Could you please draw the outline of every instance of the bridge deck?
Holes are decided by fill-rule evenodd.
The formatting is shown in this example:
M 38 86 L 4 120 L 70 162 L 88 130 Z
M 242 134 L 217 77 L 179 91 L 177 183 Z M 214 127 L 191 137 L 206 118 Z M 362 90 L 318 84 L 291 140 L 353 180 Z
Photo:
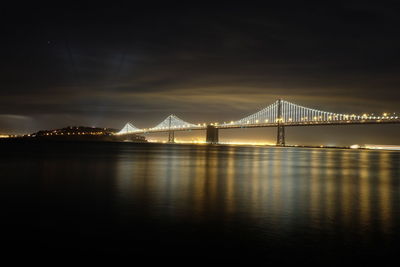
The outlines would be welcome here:
M 325 126 L 356 125 L 379 124 L 393 124 L 400 123 L 400 119 L 381 119 L 379 120 L 354 120 L 332 121 L 317 121 L 295 122 L 285 122 L 280 124 L 286 127 L 305 126 Z M 255 123 L 257 124 L 229 125 L 231 124 L 214 125 L 215 128 L 222 129 L 252 128 L 267 127 L 277 127 L 279 123 Z M 187 131 L 202 130 L 206 130 L 207 126 L 198 126 L 194 127 L 175 128 L 167 129 L 144 129 L 140 131 L 131 132 L 136 134 L 145 133 L 153 133 L 175 131 Z

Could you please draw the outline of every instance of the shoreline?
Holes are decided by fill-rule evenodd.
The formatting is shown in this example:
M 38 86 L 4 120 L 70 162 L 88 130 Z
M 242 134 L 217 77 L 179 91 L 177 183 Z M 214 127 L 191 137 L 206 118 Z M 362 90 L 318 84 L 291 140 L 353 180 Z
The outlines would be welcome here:
M 115 143 L 140 144 L 144 144 L 167 145 L 180 145 L 203 146 L 225 146 L 248 147 L 257 147 L 280 148 L 309 148 L 316 149 L 314 148 L 325 149 L 340 149 L 374 151 L 400 151 L 400 146 L 399 149 L 371 148 L 366 148 L 362 147 L 356 148 L 352 148 L 349 146 L 335 146 L 301 145 L 286 145 L 284 146 L 270 145 L 238 143 L 233 144 L 225 143 L 215 144 L 182 142 L 176 143 L 157 142 L 129 141 L 110 140 L 88 139 L 78 139 L 74 140 L 66 139 L 57 139 L 37 138 L 13 137 L 11 138 L 0 138 L 0 144 L 9 143 L 34 143 L 38 144 L 61 143 Z

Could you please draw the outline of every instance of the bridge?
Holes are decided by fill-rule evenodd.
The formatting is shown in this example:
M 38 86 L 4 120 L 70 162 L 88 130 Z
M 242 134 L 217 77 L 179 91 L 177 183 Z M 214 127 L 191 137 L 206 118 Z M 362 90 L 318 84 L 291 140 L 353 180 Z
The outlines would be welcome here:
M 219 141 L 219 130 L 225 129 L 244 128 L 269 127 L 277 127 L 277 146 L 285 146 L 285 127 L 304 126 L 337 125 L 372 124 L 387 124 L 400 123 L 400 117 L 384 113 L 380 116 L 376 116 L 367 114 L 358 115 L 354 114 L 343 114 L 324 111 L 302 106 L 280 99 L 276 102 L 257 112 L 241 119 L 234 121 L 222 123 L 197 124 L 187 122 L 172 114 L 167 117 L 160 123 L 154 127 L 141 129 L 136 127 L 132 123 L 127 123 L 116 135 L 141 134 L 159 132 L 168 132 L 168 142 L 173 143 L 175 139 L 174 135 L 176 131 L 206 130 L 206 142 L 212 144 L 217 144 Z

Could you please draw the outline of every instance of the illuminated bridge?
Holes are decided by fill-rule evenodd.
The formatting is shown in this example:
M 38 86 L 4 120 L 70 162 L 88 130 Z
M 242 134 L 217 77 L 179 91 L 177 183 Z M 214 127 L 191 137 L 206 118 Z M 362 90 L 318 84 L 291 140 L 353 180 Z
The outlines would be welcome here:
M 216 123 L 202 124 L 189 123 L 179 118 L 175 115 L 170 115 L 155 127 L 142 129 L 135 127 L 132 123 L 128 123 L 116 134 L 120 135 L 139 134 L 159 132 L 167 132 L 169 137 L 168 142 L 174 143 L 174 132 L 179 131 L 206 130 L 206 139 L 207 143 L 216 144 L 219 142 L 219 129 L 267 127 L 277 127 L 277 146 L 285 146 L 285 127 L 304 126 L 335 125 L 370 124 L 379 124 L 400 123 L 400 117 L 389 115 L 385 113 L 380 116 L 376 116 L 367 114 L 358 115 L 354 114 L 343 114 L 324 111 L 310 108 L 302 106 L 280 99 L 260 111 L 238 120 L 220 124 Z

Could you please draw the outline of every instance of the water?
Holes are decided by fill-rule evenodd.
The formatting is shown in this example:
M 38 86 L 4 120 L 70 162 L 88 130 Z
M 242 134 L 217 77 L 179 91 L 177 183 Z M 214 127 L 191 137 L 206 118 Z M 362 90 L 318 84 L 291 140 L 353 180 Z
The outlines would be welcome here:
M 114 255 L 150 261 L 158 259 L 188 260 L 188 266 L 192 263 L 222 263 L 231 262 L 247 264 L 258 262 L 298 262 L 332 264 L 352 262 L 356 263 L 376 261 L 382 264 L 398 257 L 396 246 L 400 239 L 400 152 L 324 149 L 173 145 L 114 143 L 0 143 L 0 160 L 2 197 L 7 205 L 3 222 L 14 227 L 5 229 L 20 251 L 40 249 L 56 255 Z

